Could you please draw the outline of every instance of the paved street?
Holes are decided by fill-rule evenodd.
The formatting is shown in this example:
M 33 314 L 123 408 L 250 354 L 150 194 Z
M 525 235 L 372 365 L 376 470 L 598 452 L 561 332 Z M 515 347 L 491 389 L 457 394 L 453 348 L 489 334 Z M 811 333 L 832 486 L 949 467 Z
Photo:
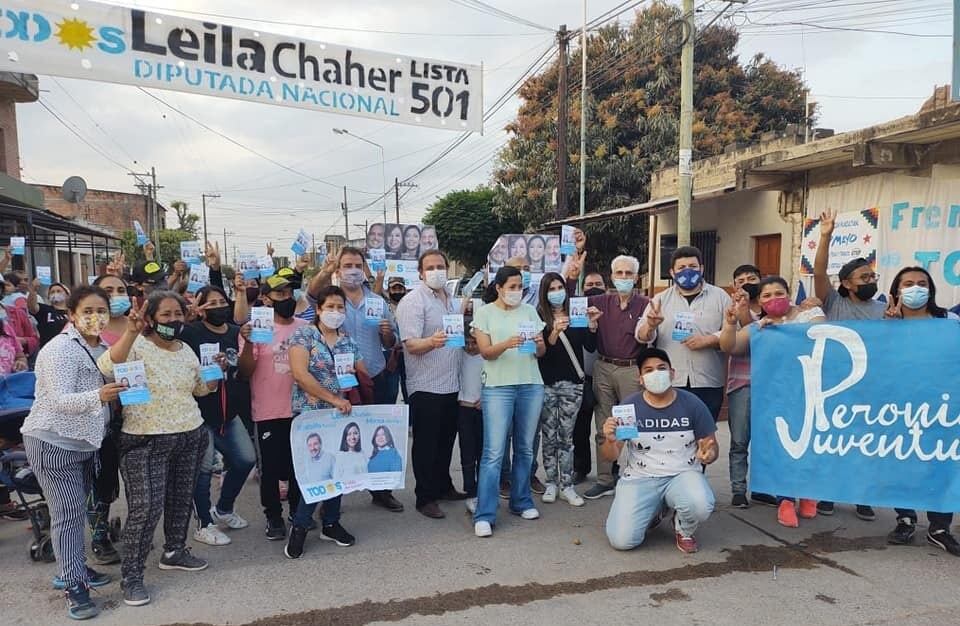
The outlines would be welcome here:
M 836 515 L 802 522 L 798 530 L 778 526 L 773 508 L 757 506 L 745 511 L 730 509 L 725 457 L 708 471 L 718 499 L 718 510 L 698 535 L 702 551 L 689 557 L 677 551 L 666 523 L 650 537 L 648 544 L 628 553 L 614 552 L 607 544 L 602 527 L 611 498 L 589 502 L 580 510 L 561 503 L 539 506 L 543 518 L 530 522 L 502 514 L 493 539 L 476 539 L 461 503 L 444 503 L 447 519 L 434 522 L 414 512 L 412 488 L 397 494 L 408 508 L 402 515 L 373 508 L 366 493 L 346 497 L 342 524 L 359 538 L 356 546 L 343 549 L 309 536 L 304 557 L 295 562 L 283 558 L 283 543 L 264 540 L 256 484 L 249 482 L 237 509 L 253 522 L 250 528 L 232 533 L 233 545 L 217 548 L 191 543 L 196 553 L 210 560 L 210 568 L 202 573 L 162 572 L 157 567 L 158 551 L 149 558 L 146 581 L 154 602 L 138 609 L 123 605 L 116 583 L 94 593 L 106 609 L 93 623 L 107 625 L 197 623 L 278 625 L 395 623 L 443 626 L 465 624 L 712 624 L 957 624 L 960 604 L 956 593 L 960 560 L 923 544 L 924 520 L 915 547 L 886 547 L 885 535 L 893 526 L 892 512 L 883 510 L 875 523 L 856 520 L 851 507 L 839 506 Z M 29 532 L 24 523 L 0 522 L 0 562 L 5 567 L 0 593 L 0 624 L 68 624 L 61 593 L 49 589 L 56 565 L 31 563 L 27 555 Z M 720 434 L 724 451 L 728 437 L 722 423 Z M 118 566 L 103 569 L 117 574 Z

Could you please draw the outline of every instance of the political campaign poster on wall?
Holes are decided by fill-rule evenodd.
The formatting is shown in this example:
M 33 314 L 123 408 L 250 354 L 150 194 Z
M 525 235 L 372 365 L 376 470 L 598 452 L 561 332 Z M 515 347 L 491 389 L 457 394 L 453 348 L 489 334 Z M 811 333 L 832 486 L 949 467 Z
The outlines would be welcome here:
M 488 254 L 488 279 L 492 280 L 497 270 L 505 264 L 507 260 L 516 257 L 523 257 L 529 266 L 532 278 L 532 283 L 538 284 L 543 274 L 547 272 L 561 272 L 563 265 L 563 259 L 561 253 L 560 235 L 520 234 L 509 234 L 499 236 Z
M 439 249 L 440 242 L 435 226 L 416 224 L 375 223 L 368 226 L 365 249 L 367 262 L 373 272 L 383 264 L 385 271 L 385 280 L 395 276 L 403 277 L 408 289 L 421 283 L 417 268 L 419 256 L 425 251 Z
M 851 209 L 876 208 L 878 214 L 876 271 L 879 275 L 880 292 L 888 292 L 893 276 L 903 267 L 919 266 L 928 270 L 935 282 L 937 303 L 950 307 L 960 302 L 960 191 L 960 165 L 936 165 L 931 168 L 929 177 L 886 173 L 860 178 L 836 186 L 811 188 L 808 203 L 808 215 L 817 218 L 824 209 L 831 208 L 844 212 Z
M 363 489 L 378 490 L 403 489 L 407 459 L 408 406 L 396 404 L 354 406 L 349 414 L 344 414 L 335 409 L 305 411 L 295 418 L 291 428 L 290 441 L 296 476 L 305 501 L 313 503 Z
M 878 218 L 878 208 L 870 208 L 857 211 L 840 213 L 836 217 L 829 251 L 827 275 L 836 276 L 843 265 L 856 258 L 865 258 L 876 268 L 876 254 Z M 814 262 L 820 240 L 820 220 L 819 215 L 815 218 L 805 218 L 801 251 L 801 275 L 813 275 Z
M 956 375 L 956 356 L 960 350 L 960 322 L 948 319 L 869 321 L 768 327 L 751 336 L 751 488 L 757 491 L 802 498 L 946 512 L 960 510 L 960 379 Z
M 0 71 L 33 73 L 172 90 L 457 131 L 483 131 L 482 66 L 415 56 L 374 51 L 220 23 L 212 19 L 194 19 L 143 9 L 87 1 L 33 0 L 15 11 L 7 10 L 4 25 L 4 53 L 0 58 Z

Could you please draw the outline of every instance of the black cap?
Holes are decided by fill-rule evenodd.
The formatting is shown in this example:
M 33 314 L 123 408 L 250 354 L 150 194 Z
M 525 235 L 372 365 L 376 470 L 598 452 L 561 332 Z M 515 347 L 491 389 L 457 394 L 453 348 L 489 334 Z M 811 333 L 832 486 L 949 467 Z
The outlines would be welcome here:
M 644 361 L 650 358 L 657 358 L 665 362 L 672 367 L 672 364 L 668 355 L 667 352 L 659 348 L 652 347 L 648 347 L 643 349 L 637 357 L 636 361 L 638 368 L 641 367 Z
M 165 273 L 162 266 L 155 261 L 143 261 L 136 264 L 133 269 L 132 276 L 133 283 L 148 284 L 157 284 L 161 282 L 165 276 Z
M 853 272 L 861 267 L 870 266 L 870 262 L 864 258 L 856 258 L 843 265 L 839 271 L 838 278 L 842 281 L 848 279 Z M 849 291 L 844 286 L 840 285 L 837 290 L 839 295 L 842 297 L 848 297 Z

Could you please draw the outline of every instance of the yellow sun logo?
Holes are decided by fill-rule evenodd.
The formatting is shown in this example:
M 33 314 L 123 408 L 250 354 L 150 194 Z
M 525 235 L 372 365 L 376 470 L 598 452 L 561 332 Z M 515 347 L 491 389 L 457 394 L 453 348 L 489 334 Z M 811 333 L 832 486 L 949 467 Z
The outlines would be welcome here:
M 84 21 L 77 19 L 66 19 L 57 25 L 59 29 L 56 34 L 62 44 L 71 49 L 83 50 L 85 48 L 90 47 L 96 39 L 92 28 Z

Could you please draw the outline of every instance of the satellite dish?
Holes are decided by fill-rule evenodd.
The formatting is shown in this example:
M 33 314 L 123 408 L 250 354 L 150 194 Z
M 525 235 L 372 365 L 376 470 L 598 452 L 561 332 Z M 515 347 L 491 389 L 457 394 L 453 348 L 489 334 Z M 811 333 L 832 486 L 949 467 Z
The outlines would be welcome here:
M 62 196 L 64 200 L 75 204 L 83 201 L 87 192 L 87 185 L 83 178 L 76 176 L 71 176 L 62 184 Z

